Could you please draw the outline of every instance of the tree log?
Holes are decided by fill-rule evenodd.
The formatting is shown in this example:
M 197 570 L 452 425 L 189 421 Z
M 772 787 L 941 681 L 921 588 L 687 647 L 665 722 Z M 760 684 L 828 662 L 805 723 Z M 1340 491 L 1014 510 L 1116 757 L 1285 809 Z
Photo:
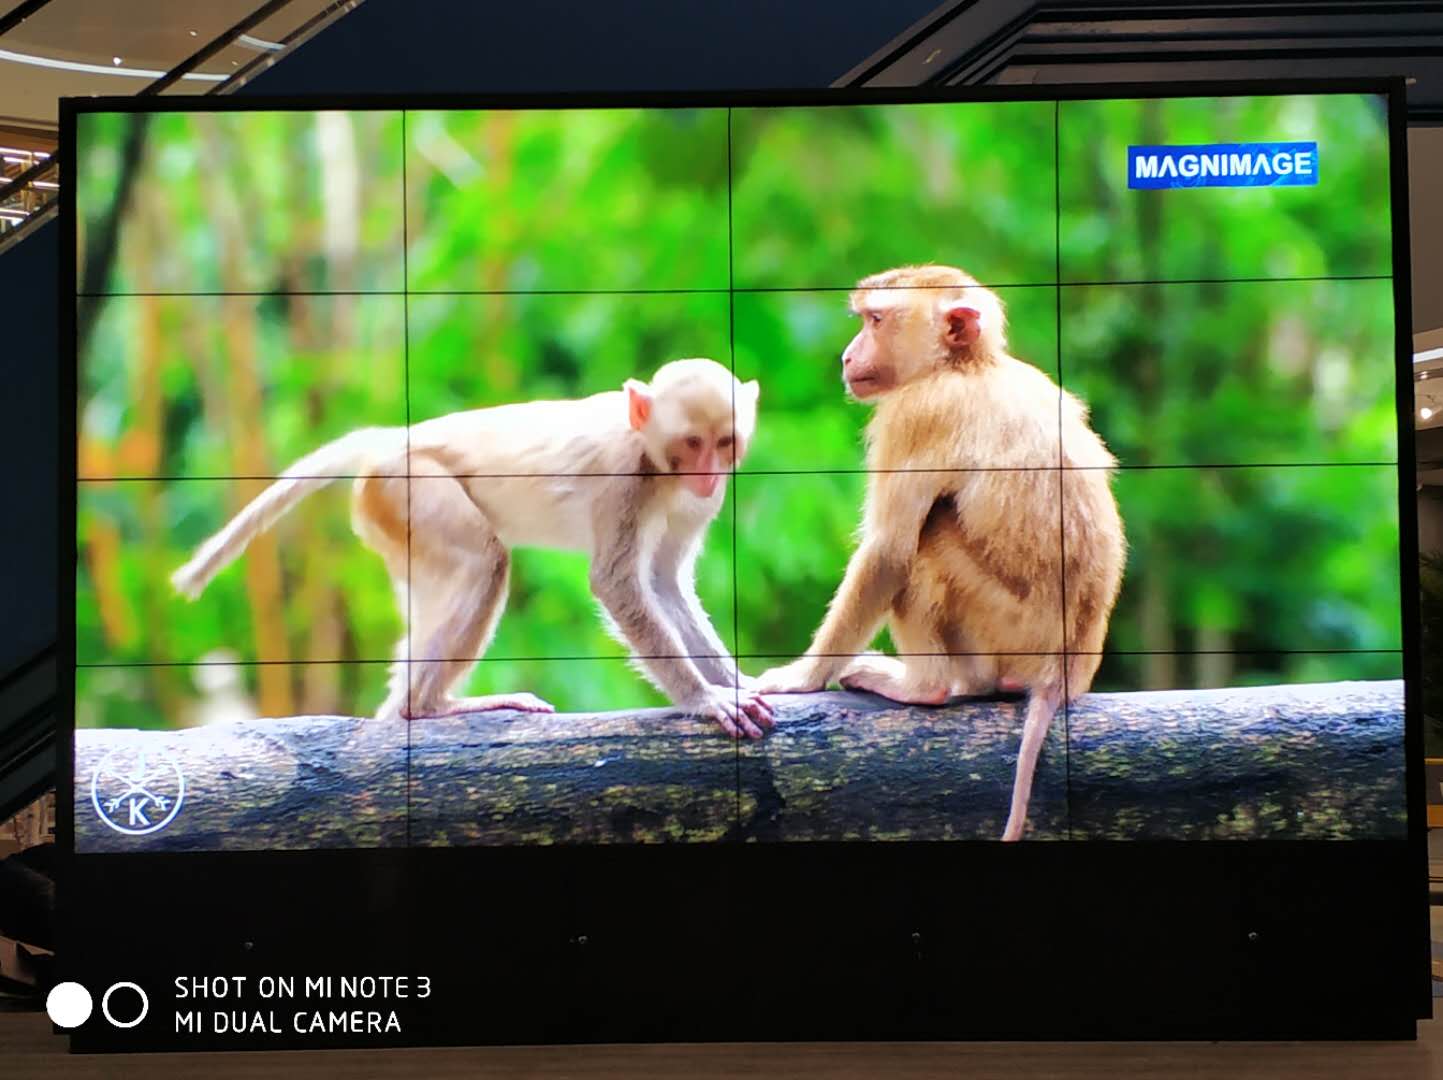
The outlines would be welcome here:
M 1022 699 L 965 699 L 934 708 L 898 706 L 867 694 L 776 695 L 777 727 L 764 741 L 732 743 L 713 726 L 666 709 L 584 714 L 479 713 L 400 724 L 333 716 L 263 719 L 173 731 L 79 730 L 76 739 L 76 845 L 81 852 L 646 842 L 996 839 L 1004 824 L 1020 736 Z M 1230 689 L 1085 695 L 1057 718 L 1045 746 L 1034 789 L 1028 835 L 1038 839 L 1315 839 L 1401 836 L 1405 834 L 1403 683 L 1379 681 Z M 103 799 L 142 749 L 152 764 L 168 757 L 185 777 L 184 805 L 166 827 L 132 836 L 106 825 L 92 804 L 92 776 L 114 750 L 96 788 Z

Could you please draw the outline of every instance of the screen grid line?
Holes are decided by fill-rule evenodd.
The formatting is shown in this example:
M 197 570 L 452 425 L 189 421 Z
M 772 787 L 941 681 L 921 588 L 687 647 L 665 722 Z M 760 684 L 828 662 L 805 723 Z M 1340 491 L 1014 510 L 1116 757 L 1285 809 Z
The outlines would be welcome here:
M 405 760 L 405 836 L 407 849 L 412 846 L 412 737 L 410 713 L 412 704 L 413 684 L 412 628 L 414 624 L 414 590 L 412 586 L 412 540 L 413 518 L 410 440 L 411 436 L 411 402 L 409 293 L 409 224 L 410 212 L 407 163 L 409 156 L 407 129 L 407 110 L 402 109 L 400 115 L 402 201 L 402 240 L 403 390 L 406 431 L 406 536 L 407 543 L 405 700 L 406 708 L 401 721 L 405 724 L 406 747 Z
M 440 296 L 624 296 L 788 294 L 828 292 L 851 293 L 855 285 L 831 285 L 702 287 L 691 288 L 553 289 L 497 290 L 476 289 L 324 290 L 291 289 L 277 290 L 118 291 L 77 293 L 77 299 L 158 298 L 187 298 L 309 296 L 417 297 Z M 1274 277 L 1081 279 L 1074 281 L 1000 282 L 986 286 L 994 290 L 1049 289 L 1061 285 L 1067 288 L 1192 285 L 1271 284 L 1347 281 L 1392 281 L 1392 274 L 1337 274 L 1333 275 L 1298 275 Z M 876 291 L 894 288 L 916 291 L 945 288 L 945 286 L 909 285 L 905 286 L 877 286 Z
M 736 343 L 733 197 L 734 189 L 733 144 L 733 109 L 728 106 L 726 116 L 727 221 L 729 356 L 732 379 L 731 389 L 732 397 L 733 444 L 735 448 L 736 396 Z M 741 668 L 740 663 L 738 509 L 740 494 L 737 473 L 738 462 L 733 454 L 731 485 L 731 513 L 732 615 L 733 625 L 732 650 L 738 655 L 735 660 L 736 677 L 733 692 L 737 714 L 741 715 Z M 742 839 L 742 799 L 741 760 L 743 735 L 739 735 L 734 741 L 734 780 L 735 802 L 734 813 L 735 831 L 738 842 Z
M 1072 840 L 1071 759 L 1070 716 L 1071 698 L 1069 681 L 1071 652 L 1069 648 L 1066 561 L 1066 478 L 1063 439 L 1063 399 L 1065 383 L 1063 370 L 1061 215 L 1060 150 L 1060 116 L 1061 100 L 1054 103 L 1054 189 L 1055 197 L 1054 220 L 1056 362 L 1058 377 L 1058 475 L 1060 572 L 1063 656 L 1062 661 L 1063 696 L 1062 701 L 1064 752 L 1064 832 L 1068 839 Z

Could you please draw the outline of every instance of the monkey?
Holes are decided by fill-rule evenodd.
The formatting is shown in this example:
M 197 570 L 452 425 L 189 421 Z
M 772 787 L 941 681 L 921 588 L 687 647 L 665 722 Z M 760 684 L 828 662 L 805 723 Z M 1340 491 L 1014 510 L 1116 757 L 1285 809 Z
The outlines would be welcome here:
M 1039 369 L 1008 354 L 1003 302 L 966 272 L 949 266 L 921 265 L 888 270 L 862 279 L 848 300 L 862 326 L 841 356 L 843 383 L 853 400 L 875 405 L 865 436 L 868 479 L 860 538 L 824 620 L 803 657 L 762 674 L 753 684 L 760 693 L 811 692 L 835 682 L 905 704 L 940 705 L 955 696 L 1028 691 L 1021 742 L 1003 841 L 1021 839 L 1037 760 L 1055 712 L 1091 687 L 1125 564 L 1125 533 L 1110 482 L 1117 462 L 1089 425 L 1086 406 Z M 899 656 L 862 653 L 885 622 Z
M 201 547 L 170 579 L 179 592 L 192 599 L 258 535 L 310 494 L 343 477 L 353 477 L 352 527 L 363 543 L 383 557 L 407 628 L 397 647 L 380 719 L 425 717 L 483 710 L 553 711 L 552 705 L 526 692 L 457 699 L 451 693 L 484 654 L 506 605 L 511 550 L 519 545 L 583 551 L 590 556 L 589 582 L 610 630 L 628 646 L 641 673 L 685 712 L 714 720 L 732 738 L 758 738 L 774 723 L 770 705 L 750 688 L 704 611 L 694 588 L 694 567 L 705 531 L 723 504 L 726 474 L 740 461 L 754 433 L 760 385 L 738 381 L 727 368 L 707 358 L 667 362 L 648 383 L 628 378 L 621 387 L 576 400 L 533 401 L 458 412 L 403 427 L 356 429 L 298 460 Z

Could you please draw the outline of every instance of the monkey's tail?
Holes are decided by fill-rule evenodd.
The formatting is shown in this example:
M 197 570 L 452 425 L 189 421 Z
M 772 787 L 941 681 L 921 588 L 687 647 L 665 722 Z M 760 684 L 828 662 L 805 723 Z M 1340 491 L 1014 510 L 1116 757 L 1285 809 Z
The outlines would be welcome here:
M 355 431 L 329 443 L 297 461 L 273 483 L 251 501 L 223 528 L 203 543 L 192 558 L 172 574 L 171 581 L 176 590 L 191 599 L 197 598 L 216 574 L 241 555 L 255 537 L 271 527 L 286 513 L 306 497 L 342 476 L 356 475 L 375 459 L 404 452 L 406 435 L 404 428 L 369 428 Z
M 1006 841 L 1020 840 L 1025 826 L 1036 764 L 1051 723 L 1063 699 L 1063 687 L 1057 684 L 1032 687 L 1030 691 L 1016 771 L 1009 815 L 1002 839 Z

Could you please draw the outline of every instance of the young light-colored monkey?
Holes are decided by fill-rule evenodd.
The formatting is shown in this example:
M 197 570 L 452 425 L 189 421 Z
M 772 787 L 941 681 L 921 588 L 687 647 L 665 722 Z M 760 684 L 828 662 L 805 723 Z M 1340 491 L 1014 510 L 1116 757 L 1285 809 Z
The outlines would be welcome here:
M 854 399 L 877 404 L 867 431 L 868 488 L 860 541 L 820 629 L 803 658 L 763 674 L 754 684 L 761 693 L 817 691 L 833 680 L 904 703 L 939 704 L 955 695 L 1024 690 L 1030 691 L 1004 841 L 1021 838 L 1038 755 L 1057 708 L 1090 688 L 1125 563 L 1125 536 L 1109 481 L 1116 461 L 1088 425 L 1085 406 L 1038 369 L 1007 354 L 1002 303 L 963 271 L 941 265 L 893 269 L 861 280 L 850 304 L 863 325 L 842 356 L 843 380 Z M 900 656 L 861 655 L 885 621 Z
M 729 735 L 759 738 L 772 723 L 770 706 L 750 689 L 704 611 L 694 589 L 694 565 L 706 529 L 723 504 L 726 474 L 742 456 L 754 430 L 759 387 L 755 381 L 743 384 L 711 359 L 684 359 L 661 366 L 649 384 L 627 379 L 624 388 L 577 400 L 528 402 L 456 413 L 402 428 L 362 428 L 295 462 L 171 577 L 177 590 L 195 599 L 216 574 L 298 502 L 341 476 L 354 476 L 352 518 L 355 532 L 386 561 L 408 628 L 400 643 L 381 717 L 412 718 L 486 709 L 552 710 L 549 704 L 526 692 L 457 699 L 451 693 L 483 655 L 506 603 L 511 548 L 521 545 L 588 552 L 591 588 L 644 674 L 680 708 L 716 720 Z

